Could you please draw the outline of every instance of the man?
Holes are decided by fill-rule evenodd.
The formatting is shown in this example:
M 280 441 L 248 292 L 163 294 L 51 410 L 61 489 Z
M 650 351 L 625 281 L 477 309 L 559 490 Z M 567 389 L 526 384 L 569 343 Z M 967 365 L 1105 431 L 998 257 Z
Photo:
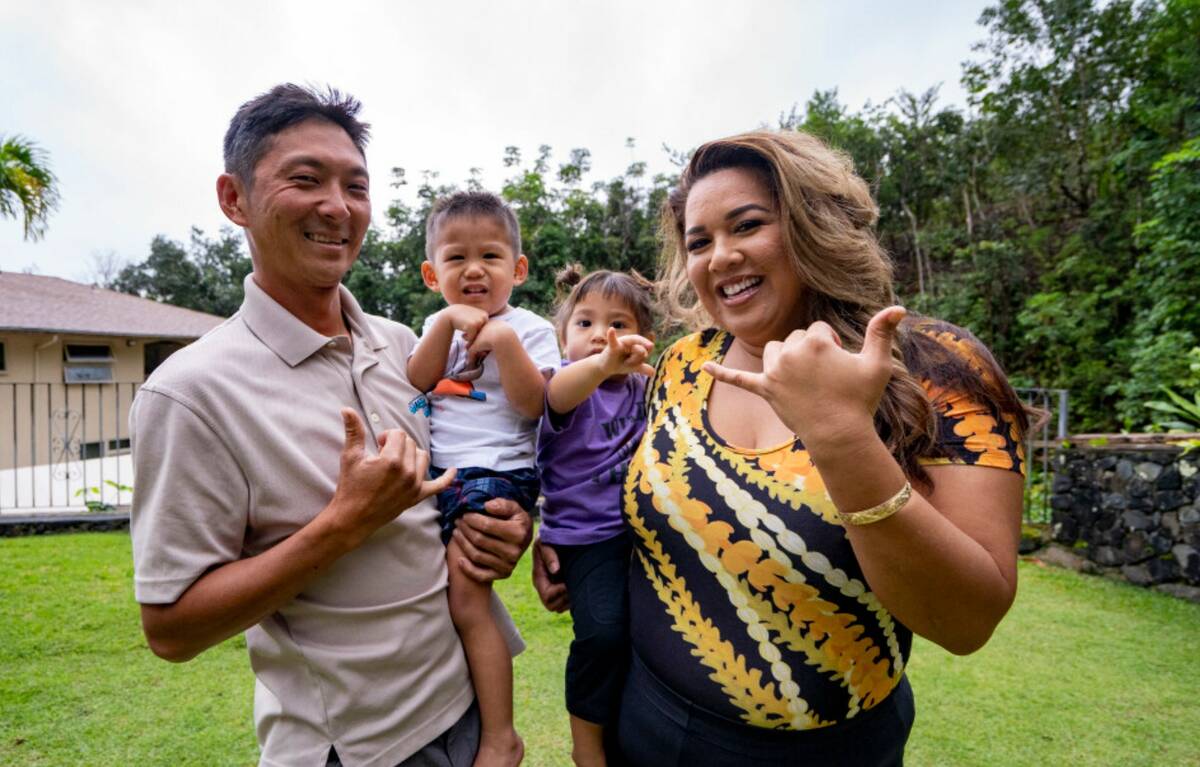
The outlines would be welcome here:
M 244 630 L 256 678 L 255 717 L 263 765 L 470 765 L 478 742 L 478 715 L 463 653 L 447 609 L 445 558 L 432 497 L 453 475 L 428 480 L 427 421 L 405 407 L 418 394 L 406 379 L 406 360 L 417 339 L 408 327 L 364 314 L 340 281 L 357 256 L 370 219 L 369 178 L 363 154 L 369 127 L 356 119 L 359 103 L 332 90 L 325 94 L 283 84 L 240 107 L 225 136 L 225 171 L 216 188 L 222 211 L 246 232 L 254 267 L 245 284 L 246 299 L 236 315 L 160 367 L 141 389 L 130 414 L 138 489 L 132 515 L 136 593 L 149 646 L 161 657 L 181 662 Z M 468 559 L 458 563 L 475 579 L 507 577 L 531 537 L 529 518 L 512 502 L 492 501 L 491 516 L 472 515 L 454 532 Z M 515 629 L 499 607 L 511 649 L 521 647 Z

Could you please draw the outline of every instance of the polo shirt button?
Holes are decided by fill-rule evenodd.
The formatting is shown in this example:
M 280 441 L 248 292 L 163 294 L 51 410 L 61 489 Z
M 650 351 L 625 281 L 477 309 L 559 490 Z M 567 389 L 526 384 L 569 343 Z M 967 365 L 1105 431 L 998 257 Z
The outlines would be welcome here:
M 378 423 L 380 420 L 380 416 L 375 412 L 370 413 L 370 419 L 372 423 Z

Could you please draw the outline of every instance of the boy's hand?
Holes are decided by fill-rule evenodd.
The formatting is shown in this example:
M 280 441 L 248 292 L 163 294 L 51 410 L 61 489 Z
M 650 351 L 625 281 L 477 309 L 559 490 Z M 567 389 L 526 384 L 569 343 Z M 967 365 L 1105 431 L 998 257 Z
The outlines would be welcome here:
M 653 342 L 642 336 L 634 334 L 617 337 L 615 329 L 610 327 L 607 333 L 607 346 L 599 355 L 601 368 L 607 376 L 637 373 L 648 376 L 654 376 L 654 368 L 646 362 L 653 349 Z
M 468 341 L 469 367 L 474 368 L 481 359 L 491 352 L 510 344 L 519 346 L 520 341 L 513 327 L 508 322 L 499 321 L 495 322 L 486 322 L 475 335 L 473 339 Z
M 463 333 L 466 344 L 470 346 L 477 336 L 479 332 L 489 321 L 489 316 L 485 311 L 477 307 L 461 304 L 455 304 L 443 309 L 439 314 L 445 317 L 453 329 Z

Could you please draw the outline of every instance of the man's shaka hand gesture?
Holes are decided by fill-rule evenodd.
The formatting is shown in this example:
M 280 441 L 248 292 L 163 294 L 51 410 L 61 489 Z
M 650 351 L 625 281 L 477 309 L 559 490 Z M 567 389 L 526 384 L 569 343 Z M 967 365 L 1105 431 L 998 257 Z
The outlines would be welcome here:
M 380 527 L 394 519 L 402 512 L 446 488 L 454 479 L 455 471 L 452 467 L 436 480 L 428 480 L 429 455 L 404 431 L 396 429 L 386 431 L 379 435 L 379 453 L 370 455 L 365 448 L 365 429 L 358 412 L 344 407 L 341 411 L 345 428 L 345 438 L 337 487 L 329 509 L 335 516 L 335 524 L 356 545 Z

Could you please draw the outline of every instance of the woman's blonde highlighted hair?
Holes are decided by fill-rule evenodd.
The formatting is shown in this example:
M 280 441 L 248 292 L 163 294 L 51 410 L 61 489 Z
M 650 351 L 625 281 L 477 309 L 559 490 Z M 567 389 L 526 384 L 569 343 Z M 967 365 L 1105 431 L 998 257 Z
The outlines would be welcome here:
M 661 229 L 664 240 L 661 269 L 663 298 L 672 317 L 695 331 L 711 323 L 688 283 L 686 272 L 687 255 L 683 236 L 686 201 L 694 183 L 716 171 L 737 168 L 753 171 L 769 189 L 781 216 L 782 238 L 789 257 L 807 291 L 807 323 L 822 319 L 829 323 L 831 310 L 864 305 L 881 308 L 893 303 L 891 262 L 877 241 L 872 228 L 878 217 L 878 209 L 865 182 L 855 173 L 850 158 L 806 133 L 758 131 L 710 142 L 697 149 L 664 206 Z
M 882 309 L 895 303 L 892 263 L 872 231 L 879 213 L 866 182 L 855 173 L 850 157 L 803 132 L 754 131 L 707 143 L 697 149 L 662 208 L 661 229 L 664 244 L 660 267 L 660 294 L 666 312 L 677 323 L 696 331 L 711 324 L 686 275 L 687 255 L 684 239 L 686 202 L 694 184 L 709 175 L 725 169 L 742 169 L 756 174 L 768 189 L 779 214 L 783 246 L 804 287 L 803 327 L 819 320 L 831 325 L 848 350 L 860 350 L 868 321 Z M 937 454 L 933 409 L 924 389 L 908 368 L 925 370 L 924 362 L 937 344 L 907 319 L 901 326 L 893 352 L 893 374 L 875 415 L 876 429 L 908 476 L 929 481 L 917 458 Z M 984 393 L 969 383 L 976 378 L 963 364 L 961 371 L 950 371 L 946 383 L 963 384 L 1001 408 L 1020 404 L 1000 373 L 998 390 Z M 934 378 L 945 379 L 945 366 Z

